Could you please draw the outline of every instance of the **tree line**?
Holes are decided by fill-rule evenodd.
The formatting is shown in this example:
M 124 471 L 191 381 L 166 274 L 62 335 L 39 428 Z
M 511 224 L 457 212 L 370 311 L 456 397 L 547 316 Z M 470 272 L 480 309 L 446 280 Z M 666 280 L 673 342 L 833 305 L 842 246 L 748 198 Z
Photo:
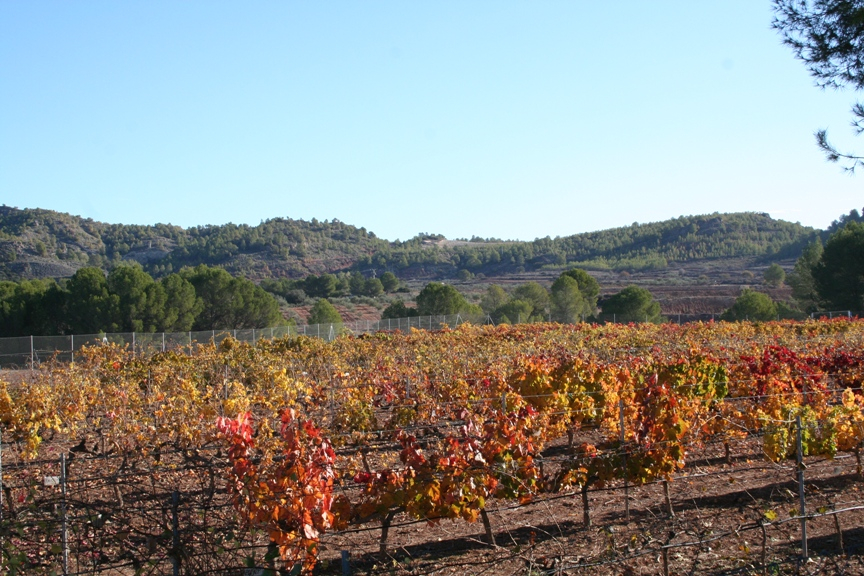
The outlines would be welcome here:
M 789 276 L 775 263 L 767 269 L 764 277 L 767 284 L 777 286 L 786 282 L 792 289 L 792 302 L 775 302 L 766 294 L 752 290 L 744 290 L 733 306 L 720 317 L 725 320 L 772 320 L 780 318 L 803 318 L 810 314 L 832 311 L 849 311 L 859 315 L 864 313 L 864 220 L 857 210 L 853 210 L 832 223 L 827 231 L 829 235 L 825 243 L 818 237 L 805 247 Z
M 773 219 L 765 213 L 741 213 L 681 217 L 654 223 L 634 223 L 629 226 L 563 237 L 536 239 L 530 242 L 506 242 L 474 238 L 466 242 L 448 243 L 440 236 L 423 234 L 404 242 L 393 242 L 359 261 L 358 267 L 399 271 L 407 268 L 432 269 L 455 273 L 462 270 L 474 273 L 500 272 L 537 269 L 547 266 L 571 266 L 592 270 L 649 270 L 666 268 L 669 262 L 713 258 L 752 256 L 793 257 L 818 233 L 814 230 L 800 225 Z
M 267 291 L 281 297 L 289 304 L 301 304 L 308 298 L 329 298 L 349 296 L 357 296 L 376 297 L 386 293 L 396 292 L 400 287 L 400 282 L 393 272 L 386 272 L 379 277 L 368 278 L 356 271 L 351 273 L 325 274 L 317 275 L 311 274 L 301 279 L 265 279 L 261 281 L 260 286 Z
M 57 334 L 95 334 L 105 332 L 178 332 L 196 330 L 269 327 L 284 324 L 277 299 L 247 279 L 232 276 L 223 269 L 201 265 L 168 275 L 157 281 L 136 264 L 122 264 L 107 274 L 97 267 L 82 267 L 71 277 L 62 281 L 48 280 L 0 281 L 0 336 L 50 335 Z
M 648 290 L 635 286 L 630 286 L 600 302 L 600 285 L 586 270 L 574 268 L 561 273 L 548 289 L 533 281 L 522 284 L 509 293 L 501 286 L 494 284 L 489 286 L 477 304 L 470 304 L 461 293 L 451 285 L 435 282 L 427 284 L 415 298 L 416 307 L 409 307 L 402 301 L 394 302 L 383 311 L 382 319 L 429 315 L 484 314 L 497 324 L 549 321 L 563 323 L 574 323 L 582 321 L 654 322 L 662 321 L 659 305 Z

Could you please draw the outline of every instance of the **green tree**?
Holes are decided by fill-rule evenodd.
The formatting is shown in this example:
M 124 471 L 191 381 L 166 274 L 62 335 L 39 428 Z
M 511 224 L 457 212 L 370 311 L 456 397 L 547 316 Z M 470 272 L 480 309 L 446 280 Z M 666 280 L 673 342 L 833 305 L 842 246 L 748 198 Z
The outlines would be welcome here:
M 528 302 L 531 306 L 531 311 L 524 321 L 546 320 L 550 304 L 549 294 L 547 290 L 535 282 L 528 282 L 517 287 L 513 292 L 513 299 Z
M 384 288 L 382 283 L 380 279 L 376 278 L 369 278 L 364 283 L 363 295 L 370 297 L 376 297 L 384 293 Z
M 304 281 L 290 280 L 286 278 L 278 279 L 265 279 L 261 281 L 260 286 L 267 291 L 283 298 L 289 304 L 300 304 L 306 299 L 306 294 L 302 288 Z
M 234 321 L 234 327 L 244 329 L 269 327 L 283 325 L 285 320 L 280 311 L 279 304 L 273 296 L 249 280 L 237 277 L 233 279 L 232 283 L 234 291 L 233 301 Z
M 784 43 L 791 47 L 796 57 L 804 62 L 812 76 L 821 87 L 841 88 L 850 87 L 857 91 L 864 87 L 864 4 L 859 0 L 773 0 L 775 16 L 773 27 L 782 34 Z M 841 153 L 828 141 L 825 129 L 816 132 L 817 142 L 829 161 L 836 162 L 842 160 L 846 163 L 845 170 L 853 171 L 864 162 L 864 158 L 850 153 Z M 864 105 L 857 103 L 851 108 L 854 118 L 853 125 L 857 134 L 864 132 Z
M 749 289 L 745 289 L 730 308 L 721 315 L 720 319 L 726 321 L 740 321 L 744 320 L 755 321 L 768 321 L 777 319 L 778 313 L 778 309 L 776 303 L 766 294 Z
M 309 324 L 341 324 L 342 320 L 341 316 L 335 307 L 325 298 L 319 298 L 310 310 L 310 315 L 308 321 Z
M 561 275 L 553 284 L 551 288 L 551 302 L 552 320 L 563 323 L 574 323 L 579 322 L 588 311 L 587 303 L 581 293 L 577 281 L 570 276 L 566 275 Z
M 463 295 L 450 285 L 436 282 L 429 282 L 421 291 L 416 298 L 417 310 L 419 315 L 448 315 L 455 314 L 466 311 L 470 308 Z
M 15 324 L 13 320 L 13 300 L 16 289 L 18 285 L 16 282 L 8 281 L 0 281 L 0 336 L 5 337 L 14 336 L 18 336 Z
M 202 300 L 197 297 L 194 286 L 179 274 L 174 273 L 167 276 L 159 281 L 166 296 L 165 306 L 160 330 L 172 332 L 183 332 L 191 330 L 198 315 L 203 310 L 204 304 Z
M 786 274 L 782 267 L 775 263 L 773 263 L 764 271 L 763 278 L 766 284 L 773 287 L 777 287 L 782 286 L 786 278 Z
M 233 277 L 222 268 L 214 268 L 201 264 L 192 269 L 182 269 L 180 275 L 193 286 L 197 297 L 202 303 L 202 311 L 197 315 L 193 326 L 194 330 L 234 329 Z
M 203 309 L 197 316 L 193 325 L 194 330 L 228 329 L 237 328 L 258 328 L 277 325 L 281 325 L 284 321 L 279 310 L 278 303 L 273 296 L 246 279 L 234 277 L 221 268 L 212 268 L 205 265 L 200 265 L 195 268 L 181 270 L 181 276 L 191 283 L 203 304 Z
M 0 282 L 0 336 L 53 335 L 63 331 L 63 313 L 64 293 L 54 280 L 43 280 L 35 279 L 18 282 Z
M 817 236 L 815 241 L 807 246 L 797 261 L 792 272 L 788 278 L 788 283 L 792 289 L 792 296 L 802 310 L 809 313 L 817 311 L 819 307 L 819 297 L 815 281 L 813 277 L 813 270 L 820 260 L 823 252 L 823 245 Z
M 418 316 L 418 311 L 412 307 L 407 307 L 402 300 L 397 300 L 389 305 L 383 310 L 381 318 L 384 319 L 392 319 L 412 317 Z
M 492 314 L 493 321 L 500 324 L 523 323 L 533 321 L 532 316 L 534 308 L 533 304 L 524 300 L 512 299 L 507 302 L 495 310 Z
M 660 305 L 653 298 L 651 292 L 646 289 L 636 286 L 630 286 L 605 300 L 602 304 L 602 310 L 601 319 L 605 321 L 626 322 L 648 322 L 657 323 L 663 320 L 660 311 Z
M 96 334 L 102 332 L 115 332 L 118 328 L 114 321 L 118 314 L 119 297 L 110 293 L 106 277 L 101 269 L 90 267 L 85 267 L 78 270 L 68 281 L 66 287 L 66 304 L 65 308 L 68 331 L 74 334 Z
M 480 300 L 480 306 L 484 313 L 490 314 L 508 301 L 509 297 L 502 287 L 495 284 L 490 284 Z
M 843 229 L 831 236 L 825 245 L 820 261 L 811 271 L 820 298 L 828 309 L 860 311 L 864 310 L 864 224 L 850 222 Z
M 313 274 L 306 277 L 303 283 L 302 289 L 309 297 L 318 298 L 329 298 L 336 294 L 338 287 L 338 281 L 335 276 L 328 274 L 322 274 L 320 277 Z
M 115 323 L 119 331 L 153 332 L 162 327 L 165 308 L 165 292 L 139 265 L 125 264 L 115 268 L 109 273 L 107 280 L 109 291 L 118 298 L 117 313 Z
M 581 294 L 585 302 L 586 309 L 583 313 L 587 316 L 591 316 L 595 313 L 600 292 L 600 287 L 598 282 L 592 276 L 582 269 L 575 268 L 564 272 L 561 276 L 568 276 L 576 280 Z
M 366 278 L 359 272 L 353 272 L 350 277 L 349 282 L 349 287 L 351 295 L 360 296 L 365 294 Z
M 382 274 L 380 278 L 383 288 L 385 292 L 390 293 L 396 291 L 399 287 L 399 281 L 397 277 L 393 273 L 388 271 Z

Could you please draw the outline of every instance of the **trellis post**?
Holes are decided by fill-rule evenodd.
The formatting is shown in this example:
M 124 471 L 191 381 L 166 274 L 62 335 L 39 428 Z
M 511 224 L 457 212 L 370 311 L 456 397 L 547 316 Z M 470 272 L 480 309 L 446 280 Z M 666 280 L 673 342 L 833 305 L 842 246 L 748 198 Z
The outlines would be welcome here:
M 350 552 L 346 550 L 341 550 L 341 562 L 342 576 L 350 576 L 351 571 L 350 570 Z
M 176 490 L 172 492 L 172 544 L 173 550 L 172 554 L 173 574 L 175 576 L 179 576 L 180 572 L 180 563 L 179 550 L 180 546 L 179 537 L 179 520 L 178 516 L 179 494 Z
M 802 557 L 805 562 L 809 556 L 808 551 L 807 531 L 806 516 L 806 506 L 804 488 L 804 473 L 803 458 L 802 435 L 802 426 L 801 417 L 799 414 L 796 418 L 797 470 L 797 475 L 800 506 L 801 540 Z
M 61 528 L 62 550 L 62 559 L 63 575 L 68 574 L 68 537 L 67 514 L 67 489 L 66 466 L 66 453 L 60 455 L 60 479 L 62 499 L 61 502 Z
M 627 453 L 624 447 L 625 443 L 625 422 L 624 403 L 623 398 L 619 398 L 619 416 L 620 440 L 623 459 L 623 475 L 624 483 L 625 505 L 625 515 L 627 523 L 630 524 L 629 492 L 629 488 L 627 468 Z

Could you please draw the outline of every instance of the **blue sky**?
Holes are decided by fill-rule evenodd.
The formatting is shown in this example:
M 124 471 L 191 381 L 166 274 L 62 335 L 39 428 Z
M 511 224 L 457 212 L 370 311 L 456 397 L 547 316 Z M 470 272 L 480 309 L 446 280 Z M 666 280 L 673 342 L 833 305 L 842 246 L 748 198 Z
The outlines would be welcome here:
M 813 131 L 825 127 L 839 146 L 864 152 L 864 139 L 855 139 L 849 127 L 855 92 L 821 91 L 771 28 L 770 0 L 491 2 L 369 2 L 1 2 L 0 15 L 0 204 L 57 210 L 112 223 L 194 225 L 259 222 L 272 217 L 339 219 L 394 241 L 430 231 L 452 238 L 476 236 L 530 240 L 710 212 L 755 211 L 821 228 L 852 208 L 861 209 L 864 173 L 851 177 L 825 160 L 814 144 Z

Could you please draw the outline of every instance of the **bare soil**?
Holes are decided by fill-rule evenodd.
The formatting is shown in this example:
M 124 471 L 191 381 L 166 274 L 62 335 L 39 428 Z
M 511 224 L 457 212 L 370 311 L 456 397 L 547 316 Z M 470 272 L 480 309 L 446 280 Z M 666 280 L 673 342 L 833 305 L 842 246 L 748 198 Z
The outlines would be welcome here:
M 627 489 L 627 501 L 622 484 L 594 490 L 589 493 L 592 527 L 584 526 L 581 496 L 577 493 L 543 498 L 522 507 L 506 503 L 490 503 L 490 517 L 496 545 L 487 542 L 482 524 L 448 520 L 432 523 L 397 516 L 389 532 L 387 554 L 380 554 L 380 525 L 371 525 L 325 536 L 317 574 L 342 574 L 341 551 L 349 551 L 351 573 L 420 575 L 433 574 L 599 574 L 664 575 L 662 546 L 667 547 L 668 574 L 864 574 L 864 510 L 853 510 L 836 515 L 810 519 L 807 523 L 809 560 L 801 560 L 801 526 L 795 517 L 800 503 L 794 463 L 772 464 L 761 455 L 755 440 L 732 445 L 732 463 L 727 465 L 722 448 L 702 452 L 668 485 L 674 516 L 670 516 L 661 482 Z M 853 457 L 842 454 L 835 459 L 809 459 L 805 476 L 806 512 L 811 514 L 864 505 L 864 486 Z M 630 522 L 626 517 L 625 502 L 629 502 Z M 758 522 L 766 523 L 764 535 Z

